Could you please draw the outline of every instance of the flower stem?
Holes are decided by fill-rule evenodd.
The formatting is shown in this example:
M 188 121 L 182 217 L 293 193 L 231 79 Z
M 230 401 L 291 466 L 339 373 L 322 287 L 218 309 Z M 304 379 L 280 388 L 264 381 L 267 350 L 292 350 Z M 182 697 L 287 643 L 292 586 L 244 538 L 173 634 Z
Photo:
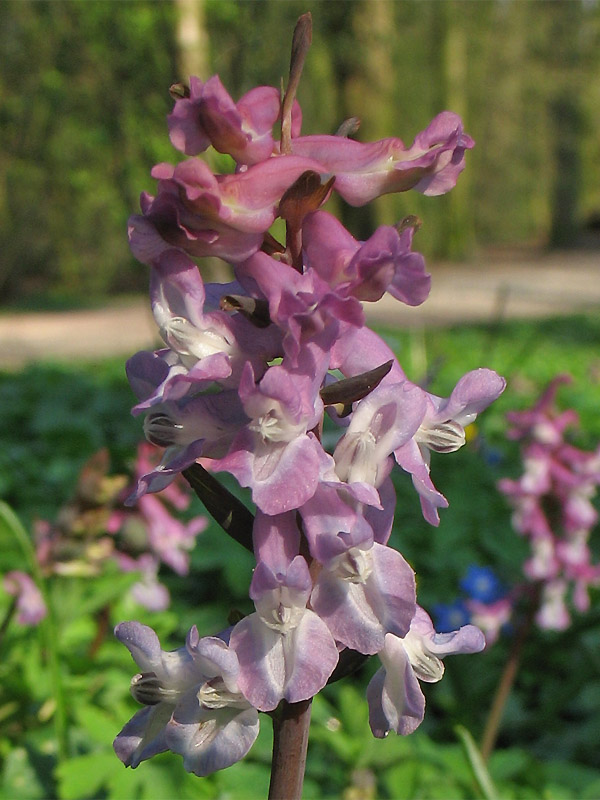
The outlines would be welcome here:
M 528 608 L 515 637 L 506 663 L 497 687 L 492 704 L 490 708 L 481 742 L 481 754 L 483 761 L 487 762 L 495 746 L 504 709 L 515 681 L 524 646 L 529 634 L 539 606 L 539 587 L 535 587 Z
M 16 612 L 18 599 L 17 597 L 14 597 L 0 625 L 0 647 L 4 636 Z
M 301 702 L 290 704 L 283 700 L 273 717 L 273 731 L 274 735 L 271 779 L 268 800 L 301 800 L 308 742 L 312 698 Z

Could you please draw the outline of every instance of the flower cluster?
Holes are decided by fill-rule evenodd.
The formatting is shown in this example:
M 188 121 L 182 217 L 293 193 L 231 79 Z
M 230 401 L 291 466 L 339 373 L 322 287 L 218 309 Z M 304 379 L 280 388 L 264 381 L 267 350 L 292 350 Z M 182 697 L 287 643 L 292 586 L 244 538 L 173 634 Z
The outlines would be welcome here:
M 187 574 L 189 567 L 189 553 L 198 534 L 206 528 L 208 521 L 203 515 L 184 523 L 172 515 L 174 510 L 180 512 L 188 508 L 191 498 L 189 493 L 173 482 L 160 498 L 155 495 L 148 495 L 141 499 L 136 509 L 123 509 L 123 499 L 131 493 L 131 476 L 109 474 L 109 453 L 104 449 L 95 454 L 84 464 L 72 498 L 62 507 L 54 521 L 37 520 L 35 534 L 37 560 L 44 574 L 89 576 L 99 574 L 108 562 L 116 563 L 121 571 L 140 573 L 140 579 L 132 586 L 131 593 L 135 601 L 153 611 L 164 610 L 170 603 L 169 591 L 158 579 L 159 568 L 163 563 L 180 575 Z M 138 448 L 133 477 L 135 482 L 155 464 L 154 448 L 144 441 Z
M 600 585 L 600 564 L 594 563 L 589 541 L 599 515 L 593 504 L 600 482 L 600 448 L 590 452 L 579 449 L 565 438 L 566 432 L 578 423 L 577 413 L 571 409 L 561 412 L 556 405 L 556 394 L 561 385 L 570 382 L 570 376 L 561 374 L 552 381 L 531 409 L 508 413 L 509 438 L 522 441 L 523 474 L 516 480 L 505 478 L 499 481 L 498 487 L 513 507 L 512 523 L 516 532 L 528 540 L 531 550 L 523 566 L 524 578 L 506 587 L 491 568 L 471 565 L 460 584 L 463 595 L 450 604 L 435 606 L 434 613 L 438 627 L 442 632 L 471 622 L 483 630 L 488 645 L 493 644 L 502 628 L 512 621 L 522 601 L 528 605 L 540 629 L 563 630 L 569 626 L 571 619 L 567 601 L 570 588 L 575 610 L 586 612 L 590 606 L 589 587 Z
M 434 196 L 452 189 L 472 143 L 455 113 L 441 112 L 409 148 L 393 137 L 367 144 L 349 138 L 345 124 L 336 135 L 302 136 L 300 108 L 294 96 L 300 67 L 293 57 L 288 92 L 259 86 L 234 103 L 217 77 L 174 87 L 175 107 L 168 119 L 171 143 L 189 157 L 176 165 L 160 164 L 151 173 L 159 181 L 156 196 L 142 195 L 141 212 L 129 221 L 129 239 L 134 256 L 150 266 L 152 310 L 165 348 L 133 355 L 126 367 L 148 441 L 165 449 L 160 465 L 141 477 L 130 503 L 165 488 L 182 471 L 228 472 L 250 490 L 254 509 L 251 545 L 257 561 L 249 592 L 256 609 L 224 634 L 200 639 L 193 628 L 183 649 L 163 653 L 153 632 L 138 623 L 123 623 L 115 631 L 143 671 L 133 679 L 132 693 L 144 706 L 116 738 L 115 751 L 129 767 L 167 748 L 183 755 L 185 768 L 203 776 L 243 757 L 258 730 L 257 712 L 309 699 L 323 688 L 348 652 L 379 656 L 382 666 L 369 684 L 370 725 L 375 736 L 413 731 L 423 719 L 424 701 L 418 680 L 439 681 L 443 672 L 442 655 L 482 650 L 484 636 L 473 626 L 437 635 L 427 614 L 416 604 L 414 572 L 401 554 L 388 545 L 396 497 L 390 474 L 394 464 L 410 474 L 426 519 L 436 526 L 447 501 L 430 480 L 430 452 L 451 453 L 464 444 L 466 426 L 504 390 L 504 380 L 489 369 L 477 369 L 461 378 L 448 398 L 436 397 L 408 380 L 391 349 L 366 325 L 362 302 L 375 302 L 387 291 L 400 302 L 417 305 L 426 300 L 431 282 L 421 255 L 411 249 L 416 220 L 378 228 L 366 242 L 358 241 L 322 206 L 332 192 L 358 207 L 385 193 L 412 189 Z M 234 279 L 228 284 L 205 284 L 194 259 L 217 256 L 233 266 Z M 209 146 L 232 157 L 233 173 L 216 176 L 198 156 Z M 270 229 L 277 216 L 285 220 L 285 243 L 277 240 Z M 330 429 L 323 436 L 324 412 Z
M 507 415 L 511 426 L 509 437 L 522 441 L 523 473 L 517 480 L 504 479 L 499 482 L 499 490 L 506 495 L 514 510 L 512 519 L 515 530 L 529 541 L 532 553 L 524 565 L 525 578 L 541 587 L 541 598 L 536 620 L 541 628 L 562 630 L 571 623 L 566 601 L 570 588 L 574 607 L 582 613 L 589 608 L 589 586 L 600 586 L 600 564 L 594 563 L 589 543 L 590 535 L 598 520 L 598 514 L 592 502 L 600 484 L 600 448 L 590 452 L 579 449 L 565 438 L 565 431 L 577 423 L 578 417 L 574 410 L 559 411 L 554 403 L 559 385 L 570 382 L 570 376 L 559 375 L 550 384 L 532 409 Z

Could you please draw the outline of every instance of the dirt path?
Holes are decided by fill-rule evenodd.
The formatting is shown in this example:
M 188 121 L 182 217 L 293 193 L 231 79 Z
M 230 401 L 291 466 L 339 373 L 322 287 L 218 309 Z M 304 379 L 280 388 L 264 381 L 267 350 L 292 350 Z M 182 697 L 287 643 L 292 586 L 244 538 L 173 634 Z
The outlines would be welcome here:
M 404 327 L 437 326 L 505 318 L 538 318 L 587 311 L 600 311 L 600 251 L 581 251 L 550 254 L 521 261 L 490 257 L 467 265 L 438 264 L 430 268 L 433 276 L 431 296 L 419 308 L 409 308 L 387 296 L 377 304 L 365 304 L 369 321 Z M 37 360 L 69 361 L 76 360 L 92 361 L 110 356 L 128 356 L 140 349 L 150 349 L 157 345 L 156 330 L 146 297 L 126 304 L 116 303 L 105 309 L 88 311 L 0 314 L 0 368 L 15 368 Z

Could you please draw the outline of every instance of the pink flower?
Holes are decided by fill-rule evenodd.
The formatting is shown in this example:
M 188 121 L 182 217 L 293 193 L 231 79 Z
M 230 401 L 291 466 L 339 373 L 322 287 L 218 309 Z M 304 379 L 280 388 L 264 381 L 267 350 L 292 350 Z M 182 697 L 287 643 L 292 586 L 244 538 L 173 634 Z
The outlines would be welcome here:
M 206 150 L 210 144 L 221 153 L 228 153 L 240 164 L 253 164 L 269 158 L 275 148 L 271 130 L 280 114 L 280 91 L 273 87 L 261 86 L 251 90 L 235 104 L 216 74 L 204 83 L 194 76 L 190 78 L 190 95 L 176 101 L 173 111 L 168 117 L 169 134 L 172 144 L 187 155 L 196 155 Z
M 21 571 L 15 570 L 5 574 L 3 581 L 4 591 L 16 598 L 17 622 L 25 626 L 30 625 L 35 626 L 46 616 L 47 610 L 41 593 L 37 586 L 29 575 Z
M 363 143 L 347 138 L 323 135 L 300 137 L 292 140 L 292 153 L 321 163 L 323 171 L 336 176 L 334 188 L 351 206 L 362 206 L 385 193 L 405 191 L 414 188 L 427 195 L 437 195 L 444 194 L 455 186 L 457 178 L 465 166 L 464 155 L 466 150 L 475 146 L 473 140 L 463 132 L 462 123 L 458 115 L 447 111 L 439 114 L 424 131 L 418 134 L 410 148 L 406 148 L 400 139 L 390 138 L 371 143 Z

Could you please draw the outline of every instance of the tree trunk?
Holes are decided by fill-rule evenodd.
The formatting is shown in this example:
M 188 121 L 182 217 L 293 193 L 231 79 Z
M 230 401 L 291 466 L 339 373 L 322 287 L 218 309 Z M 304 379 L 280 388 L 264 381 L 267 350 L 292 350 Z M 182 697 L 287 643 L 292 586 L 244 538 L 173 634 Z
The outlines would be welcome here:
M 174 0 L 177 11 L 176 41 L 178 50 L 177 57 L 180 80 L 187 81 L 193 75 L 205 80 L 210 76 L 209 40 L 206 29 L 205 6 L 205 0 Z

